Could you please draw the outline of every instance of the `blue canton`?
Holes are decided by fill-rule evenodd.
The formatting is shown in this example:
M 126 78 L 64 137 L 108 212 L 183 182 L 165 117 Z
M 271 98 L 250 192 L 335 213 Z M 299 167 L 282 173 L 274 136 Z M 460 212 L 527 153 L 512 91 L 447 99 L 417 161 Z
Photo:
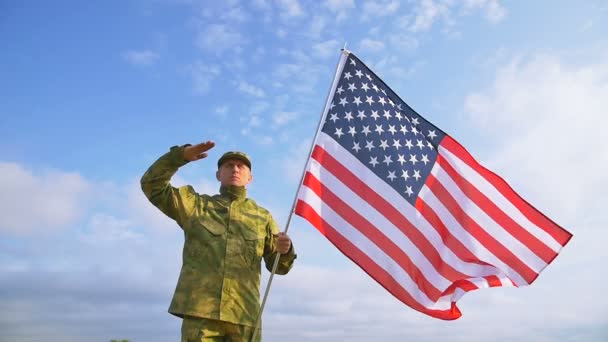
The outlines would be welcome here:
M 437 158 L 437 148 L 445 134 L 414 111 L 379 78 L 351 53 L 348 57 L 332 100 L 330 108 L 323 125 L 322 131 L 330 136 L 413 205 Z

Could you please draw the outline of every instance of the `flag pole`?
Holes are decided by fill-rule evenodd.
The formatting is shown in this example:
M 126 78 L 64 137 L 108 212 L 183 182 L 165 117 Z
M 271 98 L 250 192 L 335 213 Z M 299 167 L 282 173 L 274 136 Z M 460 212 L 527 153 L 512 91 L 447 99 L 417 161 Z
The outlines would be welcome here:
M 310 157 L 312 154 L 313 148 L 322 125 L 327 115 L 332 99 L 329 97 L 335 92 L 339 79 L 339 75 L 341 74 L 347 58 L 350 53 L 346 48 L 346 43 L 345 43 L 340 55 L 336 68 L 334 79 L 327 95 L 323 110 L 317 126 L 317 130 L 311 144 L 306 161 L 300 179 L 298 188 L 296 191 L 290 212 L 286 224 L 284 233 L 287 233 L 296 204 L 299 188 L 305 175 L 305 171 L 310 161 Z M 276 253 L 270 277 L 268 281 L 258 315 L 254 324 L 254 330 L 250 340 L 250 342 L 254 342 L 259 328 L 261 318 L 273 279 L 277 269 L 280 257 L 280 253 Z

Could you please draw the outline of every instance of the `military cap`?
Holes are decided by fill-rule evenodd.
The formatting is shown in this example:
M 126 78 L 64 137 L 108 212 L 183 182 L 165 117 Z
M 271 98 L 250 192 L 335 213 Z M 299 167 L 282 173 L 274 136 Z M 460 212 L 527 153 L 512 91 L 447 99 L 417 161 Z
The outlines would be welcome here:
M 238 151 L 230 151 L 223 154 L 218 161 L 217 166 L 218 164 L 218 169 L 220 168 L 223 163 L 227 160 L 232 159 L 236 159 L 240 160 L 246 164 L 249 168 L 251 171 L 251 163 L 250 159 L 248 155 L 242 152 Z

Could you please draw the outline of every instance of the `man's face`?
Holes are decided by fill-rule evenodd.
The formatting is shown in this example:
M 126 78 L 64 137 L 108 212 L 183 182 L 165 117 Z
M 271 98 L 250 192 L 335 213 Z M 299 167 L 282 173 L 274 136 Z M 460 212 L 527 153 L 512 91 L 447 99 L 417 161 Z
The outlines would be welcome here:
M 245 163 L 240 160 L 236 159 L 228 159 L 221 165 L 216 174 L 216 178 L 220 181 L 221 185 L 226 186 L 228 185 L 243 186 L 247 185 L 252 179 L 251 172 L 249 168 Z

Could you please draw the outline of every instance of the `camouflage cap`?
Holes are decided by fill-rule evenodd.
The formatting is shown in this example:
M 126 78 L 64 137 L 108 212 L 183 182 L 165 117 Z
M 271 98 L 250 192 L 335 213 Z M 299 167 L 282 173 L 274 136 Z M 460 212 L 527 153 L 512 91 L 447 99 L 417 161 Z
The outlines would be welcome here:
M 223 154 L 218 161 L 217 166 L 218 164 L 218 169 L 220 168 L 223 163 L 227 160 L 232 159 L 237 159 L 243 161 L 249 168 L 251 171 L 251 163 L 250 159 L 248 155 L 242 152 L 238 151 L 230 151 Z

